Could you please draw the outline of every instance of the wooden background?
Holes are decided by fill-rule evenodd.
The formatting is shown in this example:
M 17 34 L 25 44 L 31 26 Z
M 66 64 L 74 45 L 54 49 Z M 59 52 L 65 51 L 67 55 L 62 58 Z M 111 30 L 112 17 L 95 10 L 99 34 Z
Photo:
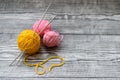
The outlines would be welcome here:
M 0 0 L 0 80 L 120 80 L 120 0 Z M 21 61 L 18 66 L 10 66 L 9 68 L 9 64 L 18 56 L 20 52 L 17 47 L 17 37 L 20 32 L 25 29 L 31 29 L 32 26 L 35 21 L 41 18 L 42 13 L 44 12 L 47 6 L 50 2 L 54 2 L 53 3 L 48 12 L 46 16 L 48 20 L 55 15 L 57 15 L 57 16 L 52 24 L 54 29 L 58 31 L 62 34 L 64 35 L 64 39 L 60 46 L 56 48 L 47 48 L 43 46 L 42 47 L 40 51 L 40 54 L 37 54 L 37 57 L 31 57 L 37 59 L 44 59 L 49 56 L 54 55 L 59 55 L 65 58 L 65 63 L 62 67 L 56 68 L 55 68 L 50 72 L 44 75 L 37 75 L 34 70 L 34 68 L 29 67 L 25 66 Z M 57 63 L 59 63 L 59 61 L 52 61 L 44 65 L 48 68 L 50 64 Z

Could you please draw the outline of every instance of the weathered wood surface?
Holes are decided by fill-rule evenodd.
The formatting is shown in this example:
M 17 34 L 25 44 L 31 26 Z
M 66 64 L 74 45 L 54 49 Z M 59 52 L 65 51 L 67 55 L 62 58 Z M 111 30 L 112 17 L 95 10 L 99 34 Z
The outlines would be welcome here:
M 120 1 L 118 0 L 0 0 L 0 80 L 34 80 L 54 80 L 74 80 L 120 80 L 120 5 Z M 9 68 L 9 65 L 12 61 L 20 52 L 17 47 L 17 36 L 22 30 L 26 29 L 30 29 L 34 22 L 40 18 L 43 12 L 47 6 L 49 2 L 53 2 L 53 4 L 49 10 L 46 17 L 48 20 L 55 15 L 58 15 L 52 24 L 53 25 L 53 29 L 55 29 L 59 31 L 64 35 L 64 39 L 60 46 L 56 48 L 47 48 L 43 45 L 40 51 L 40 54 L 36 54 L 37 58 L 35 59 L 40 60 L 52 55 L 59 55 L 64 57 L 65 59 L 65 65 L 59 68 L 54 68 L 53 71 L 46 74 L 40 76 L 35 73 L 34 68 L 28 67 L 27 67 L 21 62 L 20 61 L 19 66 L 10 66 Z M 48 68 L 50 64 L 58 62 L 59 61 L 52 61 L 44 65 Z
M 120 34 L 120 28 L 119 24 L 120 26 L 119 20 L 120 22 L 120 15 L 113 15 L 109 16 L 101 15 L 85 15 L 81 16 L 73 15 L 75 16 L 71 15 L 63 15 L 65 14 L 59 15 L 58 13 L 58 15 L 55 19 L 53 23 L 52 21 L 53 28 L 59 31 L 64 34 L 89 34 L 87 35 L 94 34 L 104 34 L 102 35 L 109 34 L 113 35 L 117 34 L 116 35 Z M 0 33 L 20 33 L 21 30 L 31 28 L 31 27 L 34 23 L 34 22 L 40 18 L 42 14 L 38 13 L 24 13 L 20 14 L 1 14 L 0 17 L 0 22 L 1 26 L 0 27 L 3 29 L 0 29 Z M 47 14 L 46 19 L 48 19 L 48 20 L 52 17 L 56 15 L 54 14 Z M 9 27 L 9 31 L 8 29 Z

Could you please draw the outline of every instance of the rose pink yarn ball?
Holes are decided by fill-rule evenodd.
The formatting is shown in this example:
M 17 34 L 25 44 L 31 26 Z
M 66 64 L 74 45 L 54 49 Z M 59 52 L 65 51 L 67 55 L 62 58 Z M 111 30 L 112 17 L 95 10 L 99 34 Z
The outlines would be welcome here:
M 51 24 L 49 24 L 49 21 L 46 20 L 42 20 L 42 21 L 39 20 L 35 22 L 32 28 L 32 30 L 39 34 L 42 38 L 44 34 L 46 33 L 46 32 L 51 30 Z M 40 23 L 41 22 L 41 23 Z M 48 24 L 49 24 L 49 25 Z M 39 25 L 39 26 L 38 26 Z M 48 26 L 47 25 L 48 25 Z M 47 26 L 47 27 L 46 26 Z M 46 28 L 45 28 L 46 27 Z
M 63 38 L 63 35 L 60 35 L 58 32 L 54 31 L 48 31 L 48 33 L 47 31 L 43 37 L 43 42 L 47 47 L 51 47 L 58 46 Z

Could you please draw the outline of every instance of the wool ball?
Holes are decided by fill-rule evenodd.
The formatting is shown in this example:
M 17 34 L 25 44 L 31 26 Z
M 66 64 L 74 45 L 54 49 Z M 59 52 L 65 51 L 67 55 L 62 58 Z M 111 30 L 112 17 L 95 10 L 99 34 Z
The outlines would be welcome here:
M 43 42 L 47 47 L 51 47 L 58 46 L 63 38 L 63 35 L 60 35 L 58 32 L 54 31 L 49 31 L 48 33 L 47 31 L 43 37 Z
M 32 28 L 32 30 L 39 34 L 42 38 L 44 34 L 46 33 L 46 32 L 51 30 L 51 24 L 49 24 L 49 21 L 46 20 L 43 20 L 41 21 L 39 20 L 35 22 Z M 41 23 L 40 23 L 41 22 Z M 49 25 L 48 24 L 49 24 Z M 38 26 L 39 25 L 39 26 Z M 41 33 L 40 32 L 41 32 Z
M 40 38 L 38 34 L 31 30 L 25 30 L 23 31 L 19 34 L 17 42 L 18 44 L 18 48 L 22 51 L 23 51 L 29 55 L 31 55 L 35 53 L 39 50 L 40 46 Z

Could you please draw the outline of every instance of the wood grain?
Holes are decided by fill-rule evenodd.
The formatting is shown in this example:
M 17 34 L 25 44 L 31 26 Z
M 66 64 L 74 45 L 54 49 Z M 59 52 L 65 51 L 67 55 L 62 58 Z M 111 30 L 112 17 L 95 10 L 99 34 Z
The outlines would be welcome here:
M 65 59 L 65 65 L 62 67 L 58 68 L 47 74 L 42 76 L 44 79 L 44 77 L 53 78 L 90 78 L 88 77 L 93 78 L 93 77 L 98 78 L 119 78 L 120 73 L 119 72 L 119 56 L 120 58 L 119 51 L 119 36 L 112 35 L 108 36 L 99 36 L 91 35 L 93 36 L 87 35 L 65 35 L 64 41 L 62 42 L 61 46 L 55 49 L 53 48 L 45 50 L 45 46 L 44 48 L 43 46 L 40 52 L 43 54 L 38 54 L 37 58 L 33 58 L 38 60 L 41 59 L 42 59 L 48 56 L 56 54 L 57 55 L 63 56 Z M 9 44 L 6 46 L 2 46 L 0 47 L 1 51 L 0 60 L 1 66 L 0 71 L 1 71 L 0 75 L 1 75 L 0 77 L 17 77 L 21 78 L 30 77 L 28 78 L 36 77 L 34 78 L 39 77 L 39 76 L 35 74 L 34 69 L 35 68 L 27 67 L 21 63 L 17 66 L 8 67 L 12 60 L 19 54 L 19 49 L 18 51 L 17 46 L 14 38 L 9 40 L 12 40 L 2 44 L 4 45 Z M 57 62 L 58 64 L 58 61 L 53 61 L 46 65 L 47 68 L 49 65 Z M 49 53 L 53 53 L 53 54 L 49 54 Z M 10 42 L 13 41 L 12 43 Z M 22 74 L 24 73 L 25 75 Z M 7 47 L 7 51 L 6 49 Z M 60 74 L 61 73 L 63 74 Z
M 110 60 L 115 59 L 120 57 L 120 53 L 119 55 L 120 49 L 120 36 L 116 35 L 64 35 L 64 39 L 61 44 L 58 48 L 47 48 L 43 46 L 41 47 L 40 54 L 42 54 L 44 57 L 44 53 L 45 55 L 49 55 L 49 53 L 53 54 L 57 54 L 63 56 L 67 61 L 76 60 L 91 60 L 95 61 L 100 60 Z M 12 37 L 11 34 L 7 34 L 5 35 L 0 35 L 1 36 L 3 36 L 1 40 L 0 41 L 1 41 L 0 52 L 1 52 L 0 56 L 0 60 L 13 60 L 20 52 L 17 47 L 17 34 L 12 34 Z M 10 41 L 7 41 L 8 40 Z
M 120 33 L 120 26 L 119 28 L 120 22 L 119 24 L 120 20 L 120 15 L 107 16 L 103 15 L 91 15 L 77 16 L 67 15 L 61 14 L 61 15 L 59 14 L 52 23 L 53 27 L 53 29 L 57 30 L 63 34 L 75 34 L 92 35 L 90 34 L 97 35 L 119 35 Z M 42 14 L 34 13 L 35 14 L 31 13 L 33 14 L 29 13 L 25 13 L 27 14 L 1 14 L 0 17 L 0 33 L 20 33 L 22 30 L 27 29 L 31 29 L 32 27 L 32 26 L 36 20 L 40 19 Z M 49 19 L 55 15 L 56 14 L 47 14 L 46 19 L 51 20 Z
M 70 1 L 66 0 L 8 0 L 10 1 L 6 0 L 0 0 L 0 13 L 27 13 L 25 12 L 30 13 L 37 13 L 35 12 L 39 13 L 43 12 L 43 11 L 46 7 L 48 4 L 52 2 L 53 3 L 49 11 L 49 12 L 62 13 L 66 13 L 75 15 L 80 14 L 104 14 L 109 15 L 118 14 L 120 13 L 120 9 L 118 8 L 120 8 L 119 4 L 120 6 L 120 1 L 118 0 L 89 0 L 91 1 L 87 0 L 68 0 Z
M 35 80 L 90 80 L 120 80 L 120 25 L 120 0 L 65 0 L 0 0 L 0 80 Z M 52 2 L 52 5 L 49 10 L 45 18 L 49 20 L 53 16 L 57 15 L 57 16 L 52 24 L 54 29 L 58 31 L 65 36 L 62 42 L 59 47 L 50 48 L 46 48 L 43 44 L 39 52 L 39 53 L 34 56 L 30 57 L 31 61 L 36 62 L 41 61 L 49 56 L 55 55 L 59 55 L 65 58 L 65 65 L 61 67 L 57 68 L 55 68 L 50 72 L 44 75 L 39 76 L 35 73 L 34 68 L 25 66 L 21 61 L 18 66 L 9 66 L 9 65 L 15 58 L 21 52 L 18 50 L 17 43 L 17 37 L 20 32 L 25 29 L 31 29 L 32 26 L 36 20 L 40 19 L 42 14 L 47 6 L 47 5 Z M 51 64 L 55 63 L 59 63 L 59 61 L 57 60 L 53 60 L 48 63 L 44 65 L 48 68 Z
M 65 80 L 74 80 L 72 79 L 77 80 L 119 80 L 119 78 L 17 78 L 17 80 L 22 80 L 20 79 L 25 80 L 29 80 L 27 79 L 32 80 L 34 79 L 35 80 L 62 80 L 60 79 Z M 5 80 L 3 79 L 8 80 L 16 80 L 16 78 L 1 78 L 0 80 Z
M 30 67 L 28 67 L 24 65 L 23 66 L 22 62 L 20 66 L 14 66 L 8 67 L 8 64 L 11 62 L 9 61 L 1 61 L 1 70 L 0 77 L 11 77 L 9 78 L 13 77 L 24 78 L 28 77 L 30 78 L 35 77 L 35 78 L 39 77 L 54 78 L 86 78 L 84 77 L 89 78 L 89 77 L 94 78 L 95 76 L 95 78 L 99 77 L 97 78 L 120 78 L 120 73 L 119 66 L 120 66 L 119 62 L 103 61 L 74 61 L 66 62 L 64 66 L 58 68 L 54 68 L 51 72 L 47 72 L 47 74 L 43 75 L 37 75 L 35 72 L 34 68 Z M 48 68 L 50 64 L 57 63 L 55 62 L 50 62 L 45 65 Z

